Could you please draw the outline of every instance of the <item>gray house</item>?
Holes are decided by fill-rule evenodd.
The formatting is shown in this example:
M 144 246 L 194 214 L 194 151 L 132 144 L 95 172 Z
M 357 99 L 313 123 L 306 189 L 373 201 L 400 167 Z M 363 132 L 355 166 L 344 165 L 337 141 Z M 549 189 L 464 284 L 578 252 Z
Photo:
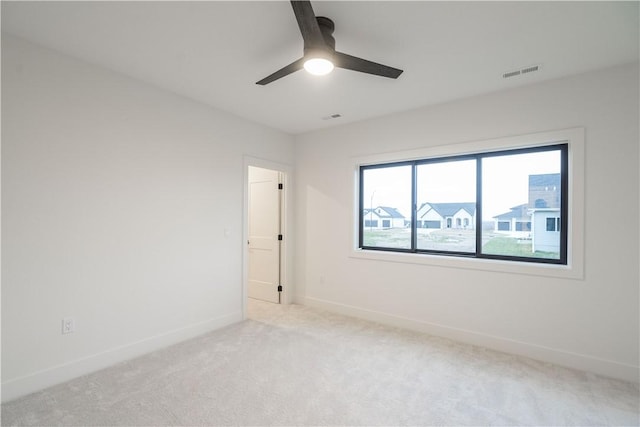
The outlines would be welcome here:
M 493 217 L 495 221 L 495 231 L 512 231 L 531 232 L 531 217 L 529 211 L 528 204 L 522 204 L 511 208 L 509 212 Z
M 395 208 L 383 206 L 379 206 L 373 209 L 363 209 L 363 226 L 368 229 L 378 229 L 401 228 L 405 227 L 405 216 L 403 215 Z
M 504 232 L 514 235 L 523 235 L 530 236 L 532 241 L 532 251 L 558 252 L 560 240 L 560 215 L 561 177 L 559 173 L 553 174 L 537 174 L 529 176 L 528 197 L 528 203 L 512 207 L 510 211 L 493 217 L 495 224 L 495 231 Z
M 548 208 L 560 208 L 560 196 L 561 178 L 559 173 L 554 174 L 538 174 L 529 176 L 529 208 L 533 209 Z
M 417 228 L 440 229 L 452 228 L 459 229 L 475 229 L 476 219 L 476 204 L 472 202 L 460 203 L 438 203 L 426 202 L 421 205 L 417 212 Z

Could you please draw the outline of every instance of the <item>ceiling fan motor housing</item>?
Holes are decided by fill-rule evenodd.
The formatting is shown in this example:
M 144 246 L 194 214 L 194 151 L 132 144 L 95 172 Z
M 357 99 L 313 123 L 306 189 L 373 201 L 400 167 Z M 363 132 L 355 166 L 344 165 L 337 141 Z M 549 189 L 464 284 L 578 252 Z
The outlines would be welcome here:
M 304 58 L 323 58 L 331 60 L 333 59 L 333 55 L 335 51 L 335 40 L 332 34 L 335 28 L 334 22 L 329 18 L 320 16 L 315 18 L 318 24 L 325 43 L 323 47 L 317 45 L 307 46 L 305 42 L 304 51 Z

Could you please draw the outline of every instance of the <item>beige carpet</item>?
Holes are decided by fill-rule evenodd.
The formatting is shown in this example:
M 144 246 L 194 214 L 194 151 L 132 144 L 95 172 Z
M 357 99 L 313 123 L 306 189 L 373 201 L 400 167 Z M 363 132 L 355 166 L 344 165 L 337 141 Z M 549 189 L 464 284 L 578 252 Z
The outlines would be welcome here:
M 103 425 L 107 426 L 222 425 L 614 425 L 639 425 L 638 385 L 623 382 L 408 331 L 391 328 L 297 305 L 281 306 L 251 301 L 249 320 L 145 356 L 2 405 L 2 425 Z

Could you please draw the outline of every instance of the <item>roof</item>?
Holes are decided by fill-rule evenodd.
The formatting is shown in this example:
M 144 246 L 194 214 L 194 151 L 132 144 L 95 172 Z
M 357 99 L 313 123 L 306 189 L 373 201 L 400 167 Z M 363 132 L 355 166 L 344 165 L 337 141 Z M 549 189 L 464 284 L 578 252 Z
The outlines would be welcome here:
M 533 208 L 531 209 L 528 210 L 532 213 L 539 212 L 559 212 L 560 210 L 560 208 Z
M 405 219 L 405 216 L 400 213 L 396 208 L 381 206 L 377 207 L 373 209 L 374 214 L 381 218 Z M 366 207 L 363 211 L 363 215 L 365 216 L 371 213 L 371 209 Z M 375 211 L 379 209 L 383 211 L 379 213 Z
M 402 219 L 406 218 L 395 208 L 382 206 L 379 206 L 375 209 L 381 209 L 385 212 L 386 212 L 388 216 L 392 218 Z M 385 215 L 379 214 L 382 218 Z
M 517 206 L 510 208 L 510 211 L 493 217 L 495 219 L 505 219 L 520 218 L 524 218 L 528 217 L 527 208 L 528 204 L 522 204 Z
M 435 203 L 427 202 L 422 204 L 419 210 L 423 208 L 426 205 L 430 205 L 440 216 L 445 217 L 450 217 L 462 209 L 471 215 L 475 215 L 476 203 L 472 202 L 465 202 L 443 203 Z

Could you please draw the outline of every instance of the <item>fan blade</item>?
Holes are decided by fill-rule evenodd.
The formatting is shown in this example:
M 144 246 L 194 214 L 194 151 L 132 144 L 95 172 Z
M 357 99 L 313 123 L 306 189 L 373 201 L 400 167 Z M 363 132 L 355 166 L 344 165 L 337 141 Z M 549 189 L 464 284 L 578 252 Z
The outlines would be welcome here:
M 275 72 L 261 80 L 255 83 L 261 85 L 265 85 L 274 81 L 290 74 L 303 68 L 304 58 L 300 58 L 294 62 Z
M 396 79 L 404 71 L 399 69 L 398 69 L 349 55 L 341 52 L 336 51 L 334 57 L 334 66 L 355 71 L 391 78 Z
M 291 4 L 303 38 L 305 48 L 320 47 L 324 46 L 325 44 L 322 34 L 310 1 L 306 0 L 302 1 L 296 0 L 291 0 Z

